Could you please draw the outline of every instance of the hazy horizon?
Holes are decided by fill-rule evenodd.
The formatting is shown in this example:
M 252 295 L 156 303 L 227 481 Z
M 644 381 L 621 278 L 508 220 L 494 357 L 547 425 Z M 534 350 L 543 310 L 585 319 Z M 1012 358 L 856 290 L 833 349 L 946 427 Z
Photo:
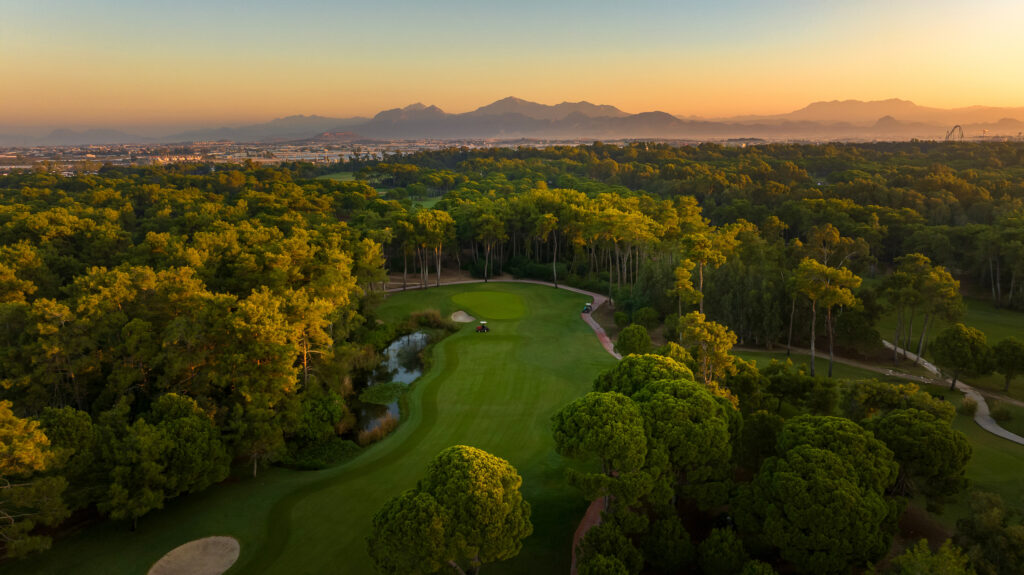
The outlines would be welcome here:
M 282 5 L 265 0 L 205 2 L 145 3 L 99 0 L 86 6 L 71 0 L 0 0 L 0 61 L 8 81 L 0 90 L 0 127 L 176 129 L 254 123 L 293 115 L 366 116 L 419 101 L 458 114 L 508 96 L 549 104 L 580 101 L 613 105 L 630 113 L 658 110 L 680 116 L 719 117 L 788 113 L 815 101 L 907 99 L 925 107 L 954 108 L 976 105 L 1011 107 L 1024 105 L 1024 77 L 1012 72 L 1024 68 L 1024 37 L 1014 29 L 1024 18 L 1024 5 L 1010 0 L 905 2 L 896 7 L 878 0 L 828 3 L 790 0 L 769 7 L 752 0 L 712 2 L 520 2 L 513 5 L 445 0 L 426 6 L 395 0 L 369 4 L 312 0 Z

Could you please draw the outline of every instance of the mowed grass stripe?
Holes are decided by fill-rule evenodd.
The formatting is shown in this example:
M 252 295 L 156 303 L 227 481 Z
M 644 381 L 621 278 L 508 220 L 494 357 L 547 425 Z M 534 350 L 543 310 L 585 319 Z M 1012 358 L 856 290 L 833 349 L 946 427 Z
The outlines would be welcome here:
M 525 302 L 522 318 L 494 321 L 491 334 L 475 334 L 471 324 L 434 347 L 432 369 L 409 391 L 408 414 L 396 432 L 348 464 L 313 473 L 271 468 L 255 480 L 244 479 L 170 502 L 166 509 L 145 516 L 134 534 L 125 522 L 103 522 L 57 542 L 52 550 L 27 560 L 0 565 L 0 573 L 80 574 L 143 573 L 168 550 L 195 538 L 211 535 L 232 535 L 242 543 L 241 557 L 228 574 L 271 573 L 373 573 L 363 542 L 373 516 L 387 499 L 412 486 L 438 451 L 458 443 L 478 446 L 510 460 L 524 477 L 523 493 L 532 506 L 535 530 L 517 559 L 487 567 L 488 573 L 563 573 L 567 570 L 572 534 L 587 503 L 564 480 L 564 461 L 554 453 L 549 417 L 565 404 L 588 391 L 596 374 L 614 363 L 578 314 L 588 297 L 537 285 L 492 283 L 442 287 L 393 295 L 380 307 L 381 318 L 399 319 L 418 309 L 436 308 L 446 315 L 460 308 L 451 300 L 453 294 L 478 291 L 514 294 Z
M 289 544 L 275 550 L 276 558 L 263 554 L 260 573 L 317 573 L 345 566 L 340 572 L 363 573 L 373 570 L 365 553 L 365 529 L 339 529 L 332 538 L 333 554 L 318 547 L 313 552 L 300 542 L 316 537 L 316 528 L 332 521 L 368 526 L 374 513 L 389 498 L 412 486 L 436 453 L 453 444 L 469 444 L 510 460 L 525 475 L 527 483 L 550 473 L 543 464 L 553 452 L 548 419 L 562 405 L 587 390 L 597 370 L 612 364 L 612 358 L 590 362 L 594 372 L 586 375 L 564 358 L 585 349 L 596 358 L 607 357 L 593 337 L 570 342 L 560 337 L 562 347 L 570 343 L 580 350 L 555 354 L 541 349 L 551 347 L 551 341 L 535 342 L 531 332 L 546 340 L 578 321 L 577 310 L 585 297 L 557 297 L 548 303 L 562 308 L 561 322 L 538 321 L 530 311 L 536 302 L 530 302 L 522 320 L 495 320 L 491 334 L 475 334 L 468 328 L 439 344 L 435 354 L 443 356 L 444 366 L 436 365 L 432 377 L 421 382 L 428 392 L 422 399 L 424 408 L 433 403 L 433 409 L 424 410 L 424 421 L 430 420 L 430 427 L 418 432 L 421 438 L 411 450 L 404 442 L 395 452 L 401 459 L 368 473 L 353 473 L 291 505 Z M 539 513 L 539 528 L 566 531 L 550 537 L 541 532 L 526 542 L 528 547 L 535 547 L 522 560 L 538 563 L 530 568 L 552 573 L 568 565 L 568 544 L 562 549 L 551 546 L 552 541 L 565 542 L 578 518 L 575 513 L 554 518 L 546 513 Z M 524 488 L 536 508 L 556 505 L 568 494 L 556 489 L 554 501 L 549 503 L 550 491 Z M 577 498 L 576 505 L 560 507 L 569 511 L 582 510 L 584 503 Z M 558 357 L 563 365 L 551 365 L 544 359 Z M 522 362 L 523 348 L 533 348 L 524 353 L 533 360 Z M 479 288 L 484 291 L 501 290 L 491 285 Z M 521 291 L 525 286 L 507 286 L 503 288 Z M 472 308 L 465 310 L 473 315 L 481 312 Z M 586 330 L 575 334 L 586 338 Z

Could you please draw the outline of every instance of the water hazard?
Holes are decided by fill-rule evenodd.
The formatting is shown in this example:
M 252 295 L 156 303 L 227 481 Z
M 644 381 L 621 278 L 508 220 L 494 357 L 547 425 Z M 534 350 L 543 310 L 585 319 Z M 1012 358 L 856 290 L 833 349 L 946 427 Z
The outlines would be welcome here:
M 375 386 L 392 383 L 400 384 L 404 387 L 412 383 L 422 375 L 422 363 L 419 355 L 429 343 L 428 333 L 416 332 L 397 339 L 384 350 L 384 359 L 368 378 L 362 393 Z M 357 411 L 358 419 L 358 430 L 371 431 L 390 419 L 397 421 L 400 417 L 398 397 L 395 393 L 394 398 L 385 404 L 380 396 L 373 403 L 360 400 Z M 387 394 L 383 394 L 383 398 L 387 399 Z

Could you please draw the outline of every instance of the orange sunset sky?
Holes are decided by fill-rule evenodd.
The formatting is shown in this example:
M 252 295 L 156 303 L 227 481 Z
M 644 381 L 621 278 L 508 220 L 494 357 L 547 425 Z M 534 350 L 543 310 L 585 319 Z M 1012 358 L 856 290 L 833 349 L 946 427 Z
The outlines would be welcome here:
M 904 98 L 933 107 L 1024 106 L 1024 3 L 1017 0 L 848 1 L 586 2 L 382 1 L 378 2 L 152 1 L 0 0 L 0 127 L 63 126 L 71 127 L 205 125 L 262 121 L 294 114 L 337 116 L 372 115 L 381 110 L 418 101 L 461 113 L 509 95 L 549 104 L 581 100 L 614 105 L 628 112 L 661 110 L 682 116 L 715 117 L 789 112 L 816 100 Z

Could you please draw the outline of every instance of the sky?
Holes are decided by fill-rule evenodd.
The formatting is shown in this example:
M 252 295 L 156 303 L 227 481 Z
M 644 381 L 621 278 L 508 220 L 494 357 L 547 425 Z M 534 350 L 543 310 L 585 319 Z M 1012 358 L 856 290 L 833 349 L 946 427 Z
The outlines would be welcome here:
M 303 113 L 348 118 L 423 101 L 452 113 L 465 112 L 509 95 L 548 104 L 585 100 L 634 112 L 659 110 L 682 116 L 717 117 L 785 113 L 819 100 L 903 98 L 931 107 L 1024 106 L 1024 3 L 1020 0 L 720 0 L 716 1 L 400 0 L 0 0 L 0 127 L 227 126 Z

